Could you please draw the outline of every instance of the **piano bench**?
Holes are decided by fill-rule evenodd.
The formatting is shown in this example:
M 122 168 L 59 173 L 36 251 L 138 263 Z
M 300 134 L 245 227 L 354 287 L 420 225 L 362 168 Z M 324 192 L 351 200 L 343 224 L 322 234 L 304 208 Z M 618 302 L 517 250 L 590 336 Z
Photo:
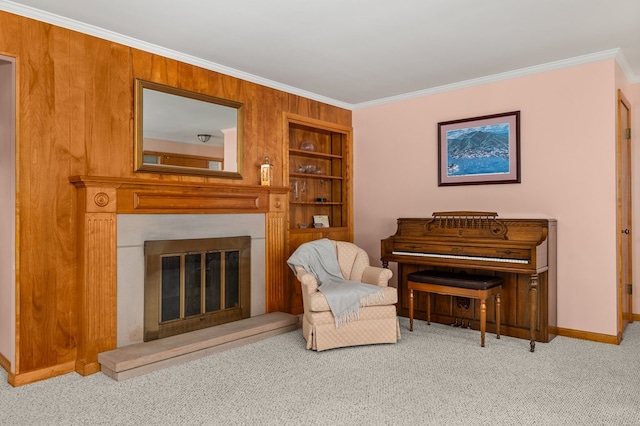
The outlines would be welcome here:
M 414 290 L 444 295 L 466 297 L 480 300 L 480 318 L 481 346 L 485 347 L 486 313 L 486 298 L 495 296 L 496 337 L 500 339 L 500 296 L 502 285 L 502 277 L 490 276 L 429 270 L 424 270 L 408 274 L 407 279 L 407 284 L 409 292 L 409 309 L 410 331 L 413 331 L 414 303 Z M 431 295 L 427 297 L 427 323 L 430 324 L 431 310 Z

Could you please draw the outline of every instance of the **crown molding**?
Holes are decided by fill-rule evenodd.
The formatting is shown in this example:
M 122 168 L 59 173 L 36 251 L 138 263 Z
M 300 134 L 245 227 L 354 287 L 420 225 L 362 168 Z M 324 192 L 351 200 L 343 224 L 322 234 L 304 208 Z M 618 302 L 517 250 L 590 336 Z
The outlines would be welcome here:
M 352 105 L 353 110 L 395 102 L 466 88 L 515 78 L 539 73 L 554 70 L 610 59 L 615 59 L 621 67 L 627 77 L 632 83 L 636 83 L 640 82 L 640 76 L 634 76 L 634 75 L 620 48 L 612 49 L 543 64 L 511 71 L 468 80 L 418 91 Z
M 310 92 L 225 66 L 193 56 L 182 53 L 91 25 L 37 9 L 5 0 L 0 0 L 0 9 L 15 14 L 89 35 L 155 54 L 244 80 L 327 104 L 351 110 L 352 105 L 344 102 Z
M 627 79 L 633 84 L 640 83 L 640 75 L 635 75 L 632 69 L 623 53 L 621 49 L 617 49 L 618 51 L 615 56 L 616 61 L 623 71 Z

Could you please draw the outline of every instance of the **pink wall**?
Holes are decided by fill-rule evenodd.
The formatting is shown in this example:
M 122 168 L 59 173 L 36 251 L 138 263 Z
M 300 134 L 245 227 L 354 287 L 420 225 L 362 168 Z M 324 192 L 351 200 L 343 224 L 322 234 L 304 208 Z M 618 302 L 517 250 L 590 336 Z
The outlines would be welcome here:
M 558 225 L 558 326 L 564 328 L 613 335 L 617 333 L 616 300 L 616 175 L 615 124 L 616 62 L 612 59 L 563 69 L 355 110 L 353 114 L 354 130 L 355 242 L 369 252 L 373 262 L 379 264 L 380 240 L 396 232 L 396 217 L 429 217 L 435 211 L 458 210 L 497 211 L 501 217 L 557 218 Z M 445 187 L 437 187 L 437 122 L 505 112 L 521 110 L 521 134 L 522 184 Z M 640 108 L 635 87 L 635 104 Z

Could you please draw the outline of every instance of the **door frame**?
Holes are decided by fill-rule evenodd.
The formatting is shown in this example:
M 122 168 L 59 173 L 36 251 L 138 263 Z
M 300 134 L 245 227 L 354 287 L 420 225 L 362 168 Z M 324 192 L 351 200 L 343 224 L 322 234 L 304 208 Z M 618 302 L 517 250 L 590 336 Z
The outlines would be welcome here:
M 617 203 L 617 251 L 616 256 L 617 262 L 617 294 L 618 330 L 617 337 L 618 343 L 622 341 L 624 331 L 627 325 L 633 321 L 633 304 L 632 291 L 633 287 L 632 254 L 632 212 L 632 151 L 630 134 L 631 120 L 631 105 L 619 88 L 618 90 L 617 102 L 616 141 L 616 152 L 617 160 L 616 167 L 617 181 L 616 185 Z M 623 129 L 623 118 L 626 118 L 627 127 Z M 622 185 L 626 178 L 628 185 Z M 627 276 L 629 282 L 623 282 Z M 628 223 L 623 223 L 626 216 Z M 622 116 L 626 110 L 626 117 Z M 623 176 L 626 170 L 627 176 Z M 626 256 L 623 255 L 626 249 Z
M 0 127 L 9 131 L 0 133 L 0 150 L 3 154 L 0 160 L 0 198 L 3 202 L 0 206 L 0 367 L 4 368 L 9 374 L 9 380 L 17 368 L 17 360 L 16 347 L 17 343 L 16 324 L 18 306 L 17 301 L 17 278 L 16 274 L 18 258 L 16 241 L 17 229 L 17 206 L 16 202 L 17 186 L 17 162 L 16 129 L 17 125 L 16 116 L 17 112 L 16 89 L 17 82 L 16 65 L 16 58 L 11 57 L 0 54 L 0 116 Z

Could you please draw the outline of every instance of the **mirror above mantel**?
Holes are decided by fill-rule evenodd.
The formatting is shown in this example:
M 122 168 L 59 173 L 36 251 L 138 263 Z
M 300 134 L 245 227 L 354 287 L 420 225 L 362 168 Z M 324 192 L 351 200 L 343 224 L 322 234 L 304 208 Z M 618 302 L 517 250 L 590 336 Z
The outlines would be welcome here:
M 242 179 L 241 149 L 242 145 L 242 119 L 243 105 L 237 102 L 148 81 L 135 79 L 135 112 L 134 163 L 136 172 L 144 172 L 201 175 L 237 179 Z

